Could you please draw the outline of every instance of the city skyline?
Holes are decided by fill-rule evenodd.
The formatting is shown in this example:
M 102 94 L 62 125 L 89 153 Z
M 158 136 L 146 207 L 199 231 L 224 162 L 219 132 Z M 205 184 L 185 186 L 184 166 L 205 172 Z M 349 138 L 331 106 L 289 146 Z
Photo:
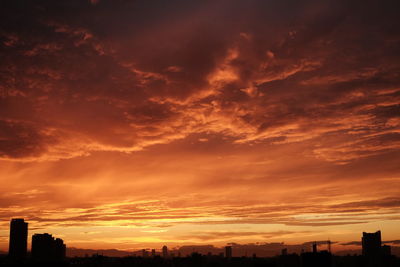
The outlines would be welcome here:
M 21 261 L 31 258 L 36 261 L 58 261 L 70 257 L 93 255 L 104 255 L 116 257 L 137 256 L 145 258 L 154 257 L 160 257 L 167 259 L 181 256 L 185 257 L 195 253 L 211 256 L 212 255 L 221 256 L 228 259 L 234 257 L 261 257 L 270 257 L 278 255 L 279 250 L 282 256 L 291 254 L 301 254 L 309 252 L 314 254 L 320 251 L 330 253 L 335 253 L 332 249 L 332 245 L 339 242 L 329 240 L 308 242 L 299 245 L 287 244 L 283 242 L 270 248 L 268 254 L 256 247 L 269 244 L 258 242 L 247 248 L 240 244 L 234 243 L 230 243 L 223 247 L 219 248 L 211 245 L 174 247 L 170 250 L 165 244 L 161 249 L 149 248 L 144 248 L 138 251 L 119 251 L 112 248 L 112 252 L 105 250 L 86 250 L 82 249 L 72 248 L 72 251 L 67 252 L 67 246 L 62 239 L 53 237 L 50 233 L 35 233 L 31 235 L 31 250 L 28 249 L 29 232 L 28 227 L 29 223 L 22 218 L 13 218 L 10 222 L 9 249 L 8 254 L 9 259 L 16 261 Z M 359 245 L 362 249 L 353 250 L 335 251 L 340 255 L 361 255 L 367 258 L 373 258 L 378 259 L 383 255 L 394 255 L 400 256 L 400 247 L 396 246 L 400 240 L 382 241 L 382 235 L 380 230 L 373 233 L 362 232 L 361 242 L 355 241 L 341 244 L 345 246 L 349 245 L 354 246 Z M 235 248 L 235 254 L 231 251 Z M 91 251 L 91 255 L 87 253 Z
M 400 245 L 400 39 L 399 0 L 343 0 L 151 0 L 5 0 L 1 2 L 0 47 L 0 251 L 8 251 L 9 219 L 24 218 L 30 225 L 29 234 L 50 233 L 66 242 L 67 246 L 82 249 L 113 249 L 129 251 L 153 248 L 209 245 L 219 248 L 235 243 L 250 247 L 253 243 L 286 244 L 296 247 L 309 242 L 332 240 L 332 251 L 360 249 L 360 233 L 382 231 L 382 241 L 392 241 L 394 252 Z
M 164 244 L 160 252 L 153 248 L 150 253 L 149 249 L 142 249 L 138 255 L 134 252 L 124 255 L 108 255 L 103 253 L 104 251 L 88 254 L 89 250 L 83 255 L 67 253 L 67 247 L 63 240 L 47 233 L 32 235 L 32 241 L 31 252 L 27 250 L 28 224 L 23 218 L 12 218 L 10 222 L 9 249 L 8 255 L 0 254 L 0 264 L 7 266 L 72 266 L 91 266 L 95 265 L 110 266 L 117 264 L 124 266 L 130 266 L 138 264 L 142 266 L 173 266 L 177 265 L 182 266 L 215 266 L 215 264 L 227 266 L 262 266 L 287 267 L 329 267 L 338 265 L 349 267 L 354 266 L 377 267 L 393 267 L 398 266 L 400 258 L 392 253 L 392 246 L 386 245 L 386 241 L 382 241 L 382 234 L 380 230 L 373 233 L 363 232 L 361 238 L 362 254 L 349 250 L 346 255 L 337 255 L 331 251 L 332 240 L 310 242 L 306 245 L 311 246 L 311 250 L 303 247 L 300 252 L 295 251 L 283 244 L 280 254 L 276 252 L 272 255 L 257 254 L 256 250 L 246 250 L 244 255 L 239 251 L 234 251 L 241 245 L 232 243 L 222 248 L 217 252 L 210 250 L 204 251 L 194 249 L 190 251 L 180 248 L 170 249 Z M 326 245 L 326 249 L 321 249 L 321 245 Z

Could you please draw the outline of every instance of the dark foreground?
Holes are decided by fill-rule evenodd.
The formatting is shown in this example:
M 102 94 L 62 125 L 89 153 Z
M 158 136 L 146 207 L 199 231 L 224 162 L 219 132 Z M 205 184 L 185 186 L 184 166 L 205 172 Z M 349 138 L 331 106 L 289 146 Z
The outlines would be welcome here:
M 65 267 L 75 266 L 92 267 L 115 267 L 124 266 L 147 267 L 211 267 L 215 266 L 222 267 L 226 266 L 239 267 L 400 267 L 400 258 L 394 256 L 390 256 L 377 260 L 369 260 L 362 256 L 336 256 L 328 255 L 318 256 L 306 253 L 301 255 L 294 254 L 267 258 L 234 257 L 229 259 L 216 256 L 207 256 L 196 254 L 186 257 L 166 259 L 159 257 L 150 258 L 134 257 L 113 258 L 97 255 L 97 256 L 78 258 L 69 258 L 61 262 L 32 262 L 28 260 L 24 262 L 12 262 L 5 257 L 0 258 L 0 266 L 9 267 L 7 266 L 46 267 Z

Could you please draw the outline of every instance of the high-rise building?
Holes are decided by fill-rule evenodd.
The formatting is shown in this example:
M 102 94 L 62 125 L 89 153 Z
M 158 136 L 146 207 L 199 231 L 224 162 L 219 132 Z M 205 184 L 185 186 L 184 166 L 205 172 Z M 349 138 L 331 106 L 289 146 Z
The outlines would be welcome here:
M 225 249 L 225 257 L 227 258 L 231 258 L 232 256 L 232 247 L 230 246 L 226 246 Z
M 66 256 L 66 246 L 61 238 L 56 238 L 54 242 L 55 251 L 54 249 L 55 257 L 57 259 L 64 259 Z
M 25 219 L 12 219 L 10 223 L 10 228 L 9 251 L 9 257 L 15 260 L 22 260 L 26 258 L 27 252 L 27 245 L 28 227 L 28 223 L 23 220 Z
M 64 259 L 66 255 L 66 246 L 61 238 L 54 238 L 51 234 L 45 233 L 43 234 L 34 234 L 32 237 L 32 249 L 31 247 L 32 258 L 36 261 L 60 261 Z
M 162 254 L 164 258 L 168 258 L 168 250 L 167 246 L 164 245 L 162 248 Z
M 362 254 L 365 256 L 370 257 L 374 257 L 378 256 L 381 252 L 381 231 L 378 231 L 374 233 L 369 233 L 363 232 L 362 241 Z

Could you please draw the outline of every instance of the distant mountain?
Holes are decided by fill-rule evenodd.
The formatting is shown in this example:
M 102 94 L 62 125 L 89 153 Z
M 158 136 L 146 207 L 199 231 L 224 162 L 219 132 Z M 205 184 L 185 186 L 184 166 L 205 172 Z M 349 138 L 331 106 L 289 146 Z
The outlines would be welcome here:
M 80 257 L 91 256 L 96 254 L 105 256 L 114 257 L 121 257 L 132 256 L 133 254 L 132 252 L 119 250 L 115 249 L 97 249 L 99 250 L 93 249 L 83 249 L 71 247 L 67 247 L 67 257 Z
M 357 249 L 355 250 L 347 249 L 349 250 L 343 250 L 337 251 L 333 254 L 340 256 L 353 255 L 361 255 L 361 249 Z

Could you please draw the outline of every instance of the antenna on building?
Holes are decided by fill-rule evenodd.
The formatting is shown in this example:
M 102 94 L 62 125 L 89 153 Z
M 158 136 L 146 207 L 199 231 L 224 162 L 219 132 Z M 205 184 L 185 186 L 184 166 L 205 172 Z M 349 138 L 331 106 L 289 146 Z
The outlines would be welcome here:
M 327 242 L 328 246 L 328 252 L 331 253 L 331 242 L 329 238 Z

